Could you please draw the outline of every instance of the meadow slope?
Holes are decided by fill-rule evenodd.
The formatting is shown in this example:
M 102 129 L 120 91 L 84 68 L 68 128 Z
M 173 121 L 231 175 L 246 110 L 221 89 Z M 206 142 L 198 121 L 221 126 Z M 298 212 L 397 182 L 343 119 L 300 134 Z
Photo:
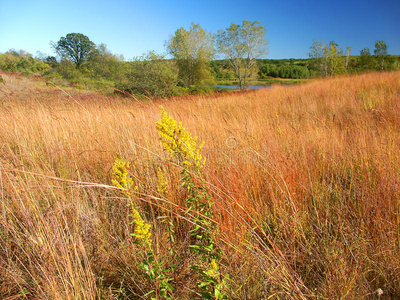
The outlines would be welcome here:
M 176 299 L 192 299 L 200 296 L 198 287 L 199 275 L 188 267 L 200 259 L 189 250 L 191 222 L 185 211 L 187 195 L 182 189 L 181 166 L 174 164 L 160 142 L 155 123 L 160 120 L 160 105 L 204 144 L 201 153 L 207 161 L 196 179 L 206 189 L 213 204 L 213 220 L 218 226 L 214 239 L 222 254 L 219 267 L 225 298 L 234 299 L 400 299 L 400 72 L 359 75 L 317 80 L 290 87 L 276 86 L 263 90 L 140 102 L 133 98 L 118 98 L 85 91 L 59 88 L 40 80 L 2 72 L 3 82 L 0 86 L 0 299 L 151 299 L 147 292 L 158 289 L 140 265 L 141 259 L 133 231 L 131 211 L 127 204 L 132 200 L 112 185 L 111 174 L 116 155 L 130 162 L 129 175 L 138 187 L 133 201 L 152 228 L 153 247 L 174 289 L 171 295 Z M 164 220 L 174 223 L 173 241 L 166 229 Z M 166 191 L 160 192 L 160 169 L 163 173 Z

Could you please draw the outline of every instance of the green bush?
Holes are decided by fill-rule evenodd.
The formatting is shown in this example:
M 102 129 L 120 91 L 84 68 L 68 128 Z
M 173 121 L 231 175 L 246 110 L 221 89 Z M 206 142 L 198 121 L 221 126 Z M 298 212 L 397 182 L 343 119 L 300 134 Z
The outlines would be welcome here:
M 16 52 L 15 50 L 11 50 L 3 54 L 0 54 L 0 69 L 5 71 L 12 72 L 20 72 L 25 74 L 29 74 L 33 73 L 42 72 L 50 68 L 48 64 L 36 58 L 33 58 L 30 54 L 23 51 Z

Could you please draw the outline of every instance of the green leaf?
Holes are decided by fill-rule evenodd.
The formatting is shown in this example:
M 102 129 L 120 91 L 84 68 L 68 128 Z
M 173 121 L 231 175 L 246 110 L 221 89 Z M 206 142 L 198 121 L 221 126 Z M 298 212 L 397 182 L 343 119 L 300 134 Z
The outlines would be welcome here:
M 204 292 L 200 293 L 203 299 L 207 299 L 211 300 L 212 298 L 211 294 L 207 292 Z

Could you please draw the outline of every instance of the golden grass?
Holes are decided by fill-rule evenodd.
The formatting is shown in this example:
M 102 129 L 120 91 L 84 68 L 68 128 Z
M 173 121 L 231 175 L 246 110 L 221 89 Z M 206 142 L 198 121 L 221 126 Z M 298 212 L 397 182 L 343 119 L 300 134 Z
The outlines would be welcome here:
M 110 172 L 116 154 L 131 162 L 133 176 L 141 194 L 143 212 L 152 220 L 152 205 L 167 206 L 172 214 L 181 216 L 184 197 L 179 187 L 179 170 L 171 171 L 166 178 L 169 191 L 165 205 L 157 191 L 157 168 L 170 166 L 154 127 L 160 116 L 159 104 L 195 136 L 206 143 L 201 154 L 208 159 L 202 172 L 215 202 L 216 221 L 220 231 L 218 243 L 224 252 L 224 272 L 230 275 L 228 296 L 234 299 L 342 299 L 400 299 L 400 114 L 400 72 L 359 75 L 312 81 L 298 86 L 285 87 L 277 86 L 264 90 L 206 96 L 187 97 L 141 103 L 132 98 L 119 98 L 46 86 L 43 82 L 2 73 L 5 84 L 0 86 L 0 198 L 0 294 L 2 299 L 119 299 L 140 298 L 151 288 L 138 267 L 127 202 L 117 190 L 111 188 Z M 176 250 L 181 259 L 168 256 L 168 247 L 157 234 L 159 255 L 169 264 L 176 266 L 173 283 L 177 300 L 195 298 L 196 281 L 188 267 L 192 259 L 187 250 L 187 222 L 181 218 L 178 228 Z M 382 288 L 382 297 L 376 293 Z

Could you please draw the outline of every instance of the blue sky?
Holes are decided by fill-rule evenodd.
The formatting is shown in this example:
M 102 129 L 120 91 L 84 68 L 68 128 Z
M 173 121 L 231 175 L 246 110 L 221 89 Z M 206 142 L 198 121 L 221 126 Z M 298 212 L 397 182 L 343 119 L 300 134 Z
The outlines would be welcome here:
M 39 51 L 49 55 L 55 55 L 50 45 L 50 41 L 57 42 L 62 36 L 74 32 L 86 34 L 95 44 L 104 43 L 112 53 L 124 55 L 125 59 L 129 60 L 150 50 L 154 50 L 158 53 L 165 53 L 165 41 L 180 27 L 189 28 L 192 22 L 199 23 L 205 30 L 215 33 L 220 29 L 228 28 L 231 23 L 240 23 L 244 20 L 258 21 L 267 28 L 266 38 L 269 42 L 269 54 L 265 57 L 270 59 L 291 58 L 306 58 L 313 40 L 334 41 L 344 50 L 350 45 L 353 55 L 359 55 L 361 49 L 368 46 L 372 53 L 376 40 L 385 40 L 390 54 L 400 55 L 400 0 L 346 0 L 327 1 L 305 0 L 270 0 L 259 1 L 251 0 L 205 0 L 201 1 L 181 0 L 162 1 L 158 0 L 62 0 L 0 0 L 0 54 L 12 48 L 16 50 L 25 50 L 34 55 Z

